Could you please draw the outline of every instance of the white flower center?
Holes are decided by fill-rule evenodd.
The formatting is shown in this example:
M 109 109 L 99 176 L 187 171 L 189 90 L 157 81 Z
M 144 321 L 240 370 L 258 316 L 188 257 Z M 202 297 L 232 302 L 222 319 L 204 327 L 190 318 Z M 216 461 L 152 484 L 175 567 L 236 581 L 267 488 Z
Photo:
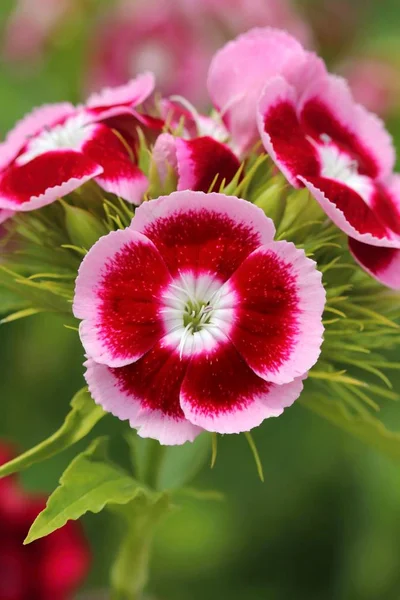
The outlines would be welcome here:
M 318 151 L 322 167 L 321 176 L 338 181 L 346 185 L 356 191 L 367 203 L 373 192 L 373 187 L 369 177 L 359 174 L 358 169 L 358 162 L 346 153 L 342 151 L 332 143 L 328 135 L 322 135 L 321 138 L 322 143 L 317 146 Z
M 161 312 L 165 326 L 167 342 L 177 349 L 181 357 L 211 351 L 219 342 L 226 340 L 232 326 L 234 314 L 235 295 L 227 284 L 223 285 L 221 281 L 207 274 L 198 275 L 188 272 L 181 275 L 171 283 L 163 295 L 163 305 Z
M 64 149 L 79 150 L 84 141 L 88 139 L 89 129 L 85 121 L 85 115 L 77 115 L 66 120 L 63 124 L 57 125 L 51 128 L 45 128 L 36 136 L 30 140 L 24 153 L 18 157 L 17 164 L 22 165 L 27 163 L 37 157 L 49 151 L 59 149 Z

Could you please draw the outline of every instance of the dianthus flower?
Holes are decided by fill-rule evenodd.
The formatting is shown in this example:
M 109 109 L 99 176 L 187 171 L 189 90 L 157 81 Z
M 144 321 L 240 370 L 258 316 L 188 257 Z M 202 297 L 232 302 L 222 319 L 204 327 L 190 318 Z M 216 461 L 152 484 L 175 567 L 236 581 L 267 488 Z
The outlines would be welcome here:
M 400 178 L 392 173 L 395 160 L 395 154 L 391 139 L 380 120 L 354 101 L 346 83 L 342 78 L 328 74 L 324 64 L 315 54 L 305 51 L 295 39 L 281 31 L 266 28 L 253 30 L 226 45 L 214 58 L 209 75 L 209 91 L 224 120 L 227 129 L 240 148 L 246 148 L 261 136 L 265 149 L 292 185 L 297 188 L 306 186 L 332 221 L 348 236 L 350 251 L 363 268 L 382 283 L 394 289 L 400 289 Z
M 89 548 L 79 524 L 75 522 L 70 522 L 46 538 L 37 541 L 32 545 L 24 546 L 23 542 L 33 521 L 46 505 L 46 497 L 29 494 L 20 487 L 15 476 L 0 480 L 0 600 L 71 600 L 73 594 L 87 574 L 90 562 Z M 13 458 L 13 452 L 3 441 L 0 445 L 0 465 Z
M 81 320 L 80 335 L 88 357 L 86 377 L 93 398 L 107 410 L 137 428 L 141 436 L 155 438 L 165 444 L 180 444 L 195 438 L 203 429 L 221 433 L 239 433 L 257 426 L 266 418 L 279 415 L 300 396 L 305 376 L 319 356 L 323 330 L 321 319 L 326 295 L 316 265 L 291 243 L 274 241 L 274 224 L 260 209 L 244 200 L 219 194 L 184 191 L 144 203 L 137 211 L 130 227 L 109 234 L 98 241 L 83 260 L 76 283 L 74 315 Z
M 138 122 L 148 123 L 150 119 L 134 110 L 153 92 L 154 80 L 152 74 L 143 74 L 120 88 L 105 90 L 90 97 L 84 106 L 75 107 L 69 103 L 47 105 L 37 109 L 20 121 L 0 146 L 0 209 L 28 211 L 42 207 L 75 190 L 93 178 L 105 191 L 121 196 L 126 200 L 135 204 L 140 203 L 147 186 L 147 179 L 134 162 L 135 151 L 130 130 L 134 132 Z

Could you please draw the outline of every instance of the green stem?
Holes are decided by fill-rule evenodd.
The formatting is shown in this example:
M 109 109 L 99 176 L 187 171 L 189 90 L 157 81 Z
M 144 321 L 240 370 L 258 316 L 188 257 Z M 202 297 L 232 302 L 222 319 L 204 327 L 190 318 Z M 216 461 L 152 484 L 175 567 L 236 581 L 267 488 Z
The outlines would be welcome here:
M 162 446 L 158 441 L 149 439 L 147 442 L 146 455 L 147 453 L 143 476 L 143 482 L 152 489 L 157 489 L 157 485 L 160 471 L 165 453 L 165 446 Z

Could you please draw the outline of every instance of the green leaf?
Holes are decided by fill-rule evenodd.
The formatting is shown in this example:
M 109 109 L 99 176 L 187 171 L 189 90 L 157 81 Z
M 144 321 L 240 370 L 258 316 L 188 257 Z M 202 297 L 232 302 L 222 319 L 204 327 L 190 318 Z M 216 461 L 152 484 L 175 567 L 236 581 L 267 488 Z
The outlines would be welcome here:
M 400 460 L 400 433 L 388 430 L 380 420 L 366 411 L 361 414 L 354 415 L 347 410 L 344 404 L 337 401 L 326 399 L 322 396 L 317 396 L 310 394 L 304 394 L 299 400 L 303 406 L 314 412 L 365 443 L 395 460 Z
M 110 462 L 107 458 L 107 438 L 102 437 L 92 442 L 88 449 L 73 460 L 60 479 L 60 485 L 49 498 L 45 510 L 37 517 L 28 534 L 25 543 L 30 543 L 35 540 L 43 537 L 64 526 L 68 520 L 76 520 L 89 511 L 98 514 L 107 504 L 126 504 L 136 497 L 145 496 L 150 493 L 119 467 Z
M 52 435 L 47 439 L 16 458 L 0 467 L 0 478 L 9 475 L 27 468 L 34 464 L 45 460 L 56 454 L 61 452 L 85 437 L 104 415 L 103 409 L 95 404 L 86 388 L 84 388 L 75 395 L 71 402 L 71 410 L 67 416 L 62 426 Z

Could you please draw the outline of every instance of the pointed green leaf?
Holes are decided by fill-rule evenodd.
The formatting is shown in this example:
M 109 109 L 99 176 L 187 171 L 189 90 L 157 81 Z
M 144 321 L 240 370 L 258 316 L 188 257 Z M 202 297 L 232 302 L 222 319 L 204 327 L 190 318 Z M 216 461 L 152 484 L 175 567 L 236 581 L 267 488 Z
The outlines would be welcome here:
M 29 543 L 43 537 L 64 526 L 68 520 L 76 520 L 89 511 L 97 514 L 108 504 L 126 504 L 136 497 L 146 495 L 148 492 L 118 466 L 110 462 L 107 458 L 107 438 L 99 438 L 90 445 L 88 449 L 73 460 L 60 479 L 60 485 L 49 498 L 45 510 L 37 517 L 28 534 L 25 543 Z
M 60 452 L 84 438 L 104 415 L 103 409 L 95 404 L 86 388 L 84 388 L 75 395 L 71 402 L 71 410 L 67 416 L 62 426 L 52 435 L 47 439 L 16 458 L 0 467 L 0 478 L 25 469 L 34 464 L 43 461 Z
M 349 412 L 343 404 L 337 401 L 326 399 L 322 396 L 316 396 L 309 394 L 304 394 L 299 400 L 301 404 L 337 426 L 377 450 L 396 460 L 400 460 L 400 432 L 395 432 L 388 430 L 382 422 L 373 415 L 367 412 L 360 413 L 355 416 Z

